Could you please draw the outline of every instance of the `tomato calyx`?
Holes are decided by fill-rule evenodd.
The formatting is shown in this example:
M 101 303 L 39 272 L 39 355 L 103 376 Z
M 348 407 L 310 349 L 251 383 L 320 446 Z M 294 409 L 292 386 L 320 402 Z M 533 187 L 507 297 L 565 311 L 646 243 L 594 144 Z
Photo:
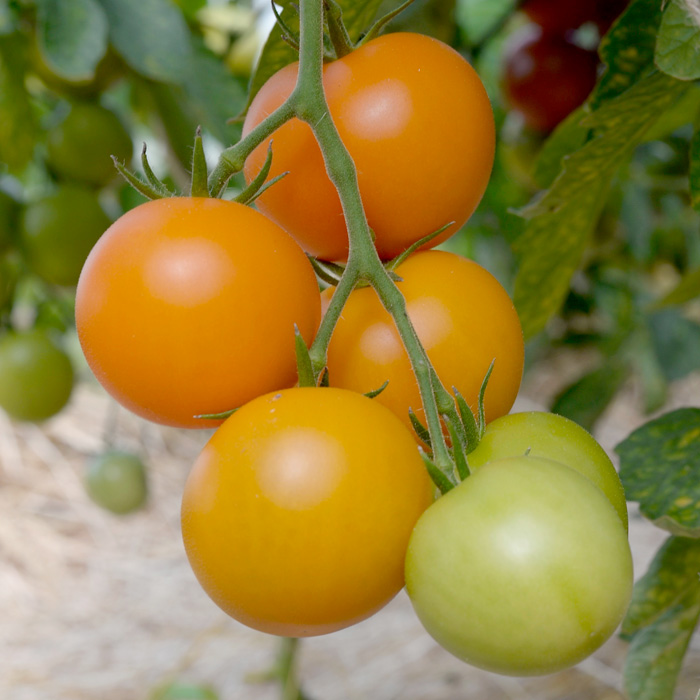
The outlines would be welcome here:
M 412 254 L 427 244 L 446 230 L 455 224 L 455 221 L 450 221 L 441 227 L 415 242 L 405 250 L 395 257 L 384 264 L 385 268 L 391 273 L 400 265 Z M 393 275 L 394 281 L 401 281 L 396 279 L 396 275 Z
M 119 173 L 126 181 L 130 185 L 138 192 L 148 199 L 153 200 L 175 196 L 176 193 L 172 191 L 154 174 L 147 157 L 147 146 L 144 142 L 142 149 L 141 156 L 141 161 L 142 167 L 146 180 L 143 180 L 130 170 L 114 156 L 112 156 L 115 167 Z

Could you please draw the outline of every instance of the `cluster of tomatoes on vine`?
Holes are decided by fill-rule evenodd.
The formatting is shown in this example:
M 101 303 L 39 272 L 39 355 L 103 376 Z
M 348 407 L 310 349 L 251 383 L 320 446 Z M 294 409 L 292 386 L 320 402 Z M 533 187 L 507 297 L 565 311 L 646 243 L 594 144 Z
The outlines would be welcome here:
M 196 139 L 191 197 L 176 195 L 159 181 L 144 159 L 145 182 L 125 173 L 151 199 L 114 222 L 90 253 L 77 287 L 76 324 L 86 359 L 102 385 L 127 408 L 153 422 L 185 428 L 217 427 L 187 478 L 182 507 L 183 536 L 190 563 L 205 592 L 228 614 L 257 630 L 292 637 L 332 633 L 377 613 L 405 584 L 419 618 L 440 644 L 464 660 L 495 671 L 521 675 L 553 672 L 583 659 L 611 635 L 623 616 L 631 592 L 632 576 L 624 494 L 611 462 L 590 435 L 568 420 L 542 413 L 508 415 L 519 389 L 523 367 L 523 337 L 513 303 L 496 279 L 476 263 L 449 252 L 422 249 L 405 256 L 412 245 L 450 224 L 427 248 L 450 236 L 468 219 L 485 190 L 493 160 L 495 135 L 491 106 L 477 74 L 457 52 L 435 39 L 402 32 L 375 38 L 323 67 L 323 85 L 331 117 L 355 164 L 361 197 L 379 256 L 391 268 L 437 380 L 453 391 L 461 419 L 447 439 L 456 466 L 438 499 L 420 454 L 431 455 L 431 440 L 411 364 L 391 317 L 370 285 L 352 290 L 327 347 L 327 365 L 317 386 L 296 386 L 299 343 L 311 346 L 334 293 L 332 286 L 321 292 L 314 269 L 342 271 L 350 249 L 343 211 L 310 127 L 294 117 L 248 154 L 244 170 L 249 186 L 233 201 L 208 196 L 201 138 Z M 287 98 L 296 83 L 298 64 L 291 64 L 270 78 L 250 105 L 243 131 L 245 137 Z
M 529 21 L 508 38 L 505 48 L 503 84 L 504 96 L 511 107 L 520 113 L 525 124 L 533 130 L 547 133 L 553 129 L 570 113 L 583 103 L 595 86 L 599 65 L 596 49 L 597 40 L 604 35 L 627 5 L 627 0 L 526 0 L 520 8 Z M 583 28 L 589 30 L 587 42 L 577 41 Z
M 72 325 L 72 295 L 87 255 L 112 221 L 100 202 L 100 192 L 114 182 L 116 174 L 109 155 L 131 160 L 133 147 L 130 135 L 117 114 L 99 103 L 97 96 L 109 69 L 100 64 L 97 76 L 91 84 L 68 84 L 51 73 L 34 46 L 33 67 L 46 103 L 54 107 L 47 116 L 46 140 L 39 145 L 42 184 L 25 190 L 16 180 L 8 180 L 0 191 L 0 406 L 11 418 L 21 421 L 43 421 L 59 413 L 70 400 L 75 381 L 75 371 L 66 347 L 65 330 Z M 109 451 L 90 462 L 86 480 L 87 490 L 96 502 L 115 513 L 128 512 L 141 505 L 146 497 L 145 470 L 138 456 Z

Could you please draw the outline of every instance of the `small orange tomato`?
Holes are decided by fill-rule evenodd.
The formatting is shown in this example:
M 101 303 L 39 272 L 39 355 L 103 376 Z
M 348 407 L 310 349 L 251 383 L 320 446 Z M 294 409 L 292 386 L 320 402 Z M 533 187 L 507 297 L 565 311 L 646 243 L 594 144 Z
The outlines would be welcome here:
M 491 362 L 496 361 L 485 395 L 485 412 L 487 422 L 508 413 L 519 390 L 524 363 L 524 343 L 519 319 L 507 292 L 489 272 L 474 262 L 455 254 L 439 251 L 426 251 L 411 256 L 395 270 L 402 281 L 397 284 L 406 299 L 408 314 L 444 386 L 450 390 L 455 386 L 476 413 L 480 387 Z M 328 366 L 331 385 L 364 392 L 376 389 L 388 380 L 388 386 L 375 400 L 390 408 L 410 427 L 408 411 L 410 407 L 423 422 L 424 414 L 417 384 L 407 355 L 392 319 L 372 289 L 368 287 L 353 291 L 342 313 L 329 345 Z M 334 293 L 330 288 L 321 295 L 327 297 Z
M 418 240 L 454 220 L 455 224 L 429 243 L 431 248 L 452 235 L 473 213 L 488 183 L 494 157 L 495 127 L 488 96 L 476 72 L 456 51 L 434 38 L 412 33 L 396 33 L 382 36 L 324 67 L 323 82 L 331 117 L 356 166 L 360 191 L 370 226 L 376 234 L 376 245 L 382 259 L 392 258 Z M 244 175 L 250 181 L 261 170 L 271 140 L 273 157 L 270 179 L 288 170 L 289 174 L 258 198 L 256 206 L 295 237 L 308 253 L 324 259 L 346 259 L 348 240 L 340 200 L 327 174 L 322 156 L 309 125 L 295 119 L 282 126 L 247 158 Z M 294 86 L 299 67 L 295 62 L 272 76 L 252 101 L 242 132 L 248 133 L 288 97 Z
M 379 610 L 403 587 L 405 550 L 414 525 L 432 501 L 432 487 L 411 434 L 391 412 L 362 394 L 331 388 L 295 388 L 263 396 L 245 405 L 223 424 L 202 451 L 187 481 L 182 504 L 182 533 L 190 563 L 205 592 L 227 613 L 244 624 L 270 634 L 301 637 L 329 633 L 357 623 Z
M 313 270 L 299 246 L 279 227 L 251 208 L 219 199 L 181 197 L 150 201 L 126 213 L 107 230 L 89 255 L 77 286 L 76 323 L 85 357 L 99 381 L 123 406 L 156 423 L 189 428 L 209 427 L 222 421 L 197 420 L 196 415 L 224 412 L 272 390 L 291 386 L 296 382 L 295 323 L 308 343 L 312 341 L 320 320 L 320 296 Z

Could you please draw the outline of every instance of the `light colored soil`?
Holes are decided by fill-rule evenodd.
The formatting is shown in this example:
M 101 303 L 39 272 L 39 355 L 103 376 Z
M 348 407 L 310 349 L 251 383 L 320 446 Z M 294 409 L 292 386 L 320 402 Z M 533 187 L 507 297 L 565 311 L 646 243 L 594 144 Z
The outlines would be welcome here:
M 117 408 L 92 384 L 82 384 L 67 411 L 42 426 L 12 424 L 0 413 L 0 697 L 4 700 L 145 700 L 153 687 L 171 678 L 211 684 L 224 700 L 275 700 L 279 694 L 273 685 L 248 683 L 248 675 L 271 665 L 277 640 L 250 630 L 229 619 L 203 594 L 186 562 L 179 531 L 179 501 L 187 470 L 208 436 L 206 432 L 185 432 L 151 426 Z M 473 669 L 441 650 L 421 628 L 403 592 L 378 615 L 352 628 L 324 637 L 303 641 L 300 670 L 308 696 L 314 700 L 608 700 L 623 698 L 621 691 L 621 671 L 626 645 L 616 638 L 575 669 L 543 679 L 509 679 Z M 117 446 L 141 451 L 150 466 L 151 501 L 146 511 L 116 519 L 87 500 L 81 480 L 87 457 L 102 450 L 105 429 Z M 568 376 L 576 374 L 578 359 L 563 355 L 532 374 L 525 384 L 517 409 L 541 407 Z M 608 450 L 646 418 L 636 411 L 636 395 L 633 387 L 616 400 L 602 422 L 598 437 Z M 632 512 L 630 535 L 639 576 L 665 536 Z M 693 700 L 700 684 L 700 645 L 691 647 L 676 699 Z M 700 405 L 700 376 L 674 386 L 671 406 Z

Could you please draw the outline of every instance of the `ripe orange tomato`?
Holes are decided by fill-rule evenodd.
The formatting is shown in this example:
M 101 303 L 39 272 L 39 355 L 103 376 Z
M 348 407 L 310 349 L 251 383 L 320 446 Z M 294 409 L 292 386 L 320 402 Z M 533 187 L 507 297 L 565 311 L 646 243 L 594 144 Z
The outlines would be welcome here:
M 412 33 L 397 33 L 379 37 L 341 59 L 325 65 L 323 81 L 331 116 L 356 166 L 362 198 L 381 258 L 392 258 L 414 242 L 454 220 L 455 224 L 430 243 L 430 248 L 452 235 L 471 215 L 486 189 L 494 157 L 495 130 L 490 101 L 476 72 L 456 51 L 436 39 Z M 271 139 L 274 158 L 269 178 L 289 170 L 289 174 L 257 199 L 258 208 L 288 231 L 310 254 L 325 259 L 345 259 L 348 251 L 347 233 L 339 198 L 326 173 L 324 162 L 310 127 L 295 118 L 280 128 L 248 157 L 245 167 L 246 179 L 251 180 L 261 169 Z M 242 130 L 245 135 L 286 99 L 294 87 L 299 64 L 292 64 L 279 71 L 264 85 L 252 103 Z
M 295 388 L 257 398 L 232 415 L 205 446 L 186 483 L 182 506 L 182 532 L 189 561 L 203 589 L 227 614 L 255 629 L 282 636 L 310 636 L 332 632 L 361 621 L 379 610 L 403 587 L 405 552 L 414 524 L 432 501 L 433 490 L 412 436 L 394 415 L 375 401 L 353 392 L 329 388 Z
M 305 340 L 311 343 L 320 319 L 320 296 L 313 270 L 298 245 L 282 230 L 259 213 L 241 204 L 209 198 L 170 198 L 148 202 L 129 211 L 107 230 L 89 256 L 77 285 L 76 322 L 81 344 L 89 365 L 102 385 L 127 408 L 152 421 L 174 426 L 194 428 L 207 427 L 221 422 L 198 420 L 193 416 L 230 410 L 266 392 L 293 385 L 296 380 L 294 323 L 298 326 Z
M 448 252 L 428 251 L 410 256 L 395 272 L 404 280 L 397 285 L 406 299 L 408 314 L 444 386 L 449 389 L 455 386 L 476 413 L 480 386 L 492 360 L 495 364 L 485 395 L 485 412 L 487 422 L 505 414 L 511 409 L 519 388 L 523 369 L 524 347 L 520 322 L 508 294 L 491 274 L 474 262 Z M 364 393 L 376 389 L 388 380 L 388 387 L 374 399 L 391 409 L 409 426 L 408 409 L 412 408 L 418 417 L 425 421 L 417 384 L 406 353 L 392 319 L 370 287 L 353 290 L 329 344 L 328 364 L 330 384 Z M 325 290 L 323 294 L 327 299 L 333 290 Z

